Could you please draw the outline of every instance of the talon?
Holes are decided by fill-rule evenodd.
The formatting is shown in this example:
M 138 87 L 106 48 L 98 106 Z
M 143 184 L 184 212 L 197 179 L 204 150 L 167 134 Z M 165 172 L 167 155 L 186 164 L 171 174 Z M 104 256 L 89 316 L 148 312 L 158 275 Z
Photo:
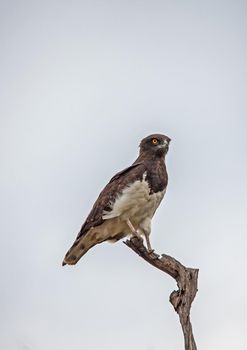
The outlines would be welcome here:
M 157 259 L 161 258 L 160 257 L 160 255 L 154 252 L 154 250 L 152 250 L 152 252 L 149 253 L 152 254 L 153 257 Z

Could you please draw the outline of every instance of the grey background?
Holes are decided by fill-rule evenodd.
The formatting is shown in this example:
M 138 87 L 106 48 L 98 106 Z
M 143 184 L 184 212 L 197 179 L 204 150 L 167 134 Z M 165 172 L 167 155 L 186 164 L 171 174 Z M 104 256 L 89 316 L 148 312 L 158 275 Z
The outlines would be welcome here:
M 183 340 L 177 316 L 168 301 L 169 294 L 176 287 L 172 279 L 149 266 L 120 242 L 114 245 L 102 244 L 94 248 L 74 267 L 61 267 L 62 259 L 101 189 L 115 172 L 129 165 L 137 156 L 139 141 L 152 132 L 166 133 L 172 140 L 167 160 L 169 183 L 167 194 L 153 221 L 151 240 L 157 252 L 171 254 L 188 266 L 200 267 L 199 292 L 192 308 L 192 319 L 198 348 L 202 350 L 234 349 L 245 350 L 247 341 L 246 220 L 247 189 L 246 136 L 246 68 L 247 2 L 241 1 L 2 1 L 0 13 L 1 39 L 0 77 L 1 91 L 1 174 L 1 231 L 0 348 L 6 350 L 103 349 L 134 350 L 183 349 Z

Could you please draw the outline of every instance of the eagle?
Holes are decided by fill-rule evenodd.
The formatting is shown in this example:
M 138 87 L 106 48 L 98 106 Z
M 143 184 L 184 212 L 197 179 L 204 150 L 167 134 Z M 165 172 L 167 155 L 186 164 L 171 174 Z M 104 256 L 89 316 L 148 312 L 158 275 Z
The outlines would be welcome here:
M 99 195 L 92 209 L 81 228 L 73 244 L 66 254 L 63 261 L 63 265 L 75 265 L 84 254 L 91 248 L 97 244 L 107 241 L 113 243 L 128 236 L 144 236 L 149 253 L 153 251 L 150 243 L 149 236 L 151 232 L 151 220 L 165 194 L 168 182 L 168 176 L 165 163 L 165 157 L 169 148 L 170 138 L 161 134 L 153 134 L 144 138 L 140 143 L 140 150 L 139 155 L 132 165 L 114 175 Z

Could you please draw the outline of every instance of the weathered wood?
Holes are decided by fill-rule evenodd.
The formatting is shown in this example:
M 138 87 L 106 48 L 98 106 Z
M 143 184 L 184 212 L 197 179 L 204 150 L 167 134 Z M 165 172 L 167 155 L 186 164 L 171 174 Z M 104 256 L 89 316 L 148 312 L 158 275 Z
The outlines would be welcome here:
M 188 268 L 172 257 L 164 254 L 160 255 L 153 252 L 150 253 L 143 244 L 143 239 L 136 237 L 134 237 L 124 242 L 131 249 L 150 264 L 168 274 L 176 280 L 178 288 L 178 290 L 172 292 L 170 296 L 170 301 L 178 315 L 181 324 L 184 337 L 185 350 L 197 350 L 197 349 L 193 334 L 192 327 L 190 320 L 190 313 L 191 305 L 196 295 L 197 291 L 198 269 Z

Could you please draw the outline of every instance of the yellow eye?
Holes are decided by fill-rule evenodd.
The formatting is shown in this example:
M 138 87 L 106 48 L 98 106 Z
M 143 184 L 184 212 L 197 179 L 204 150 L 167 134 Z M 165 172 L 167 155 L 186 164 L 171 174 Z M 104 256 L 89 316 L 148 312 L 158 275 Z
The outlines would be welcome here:
M 155 138 L 153 138 L 152 141 L 153 144 L 157 144 L 158 142 L 159 141 Z

